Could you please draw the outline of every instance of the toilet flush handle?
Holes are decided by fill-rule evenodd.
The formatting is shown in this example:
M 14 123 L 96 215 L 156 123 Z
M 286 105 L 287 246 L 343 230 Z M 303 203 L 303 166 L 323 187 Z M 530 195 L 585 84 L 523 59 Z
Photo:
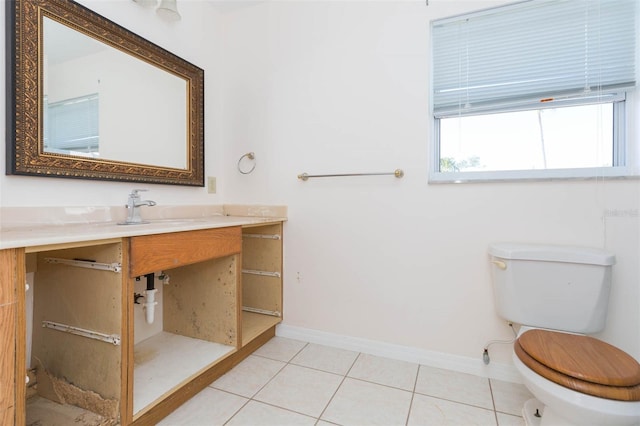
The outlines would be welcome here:
M 492 263 L 498 267 L 500 269 L 505 270 L 507 269 L 507 265 L 505 262 L 498 260 L 492 260 L 491 263 Z

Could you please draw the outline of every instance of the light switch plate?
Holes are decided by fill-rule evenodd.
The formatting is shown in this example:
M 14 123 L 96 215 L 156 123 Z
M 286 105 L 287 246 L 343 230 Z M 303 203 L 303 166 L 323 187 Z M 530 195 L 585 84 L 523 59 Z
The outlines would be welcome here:
M 207 180 L 207 183 L 208 193 L 213 194 L 217 193 L 216 192 L 216 177 L 213 177 L 209 176 Z

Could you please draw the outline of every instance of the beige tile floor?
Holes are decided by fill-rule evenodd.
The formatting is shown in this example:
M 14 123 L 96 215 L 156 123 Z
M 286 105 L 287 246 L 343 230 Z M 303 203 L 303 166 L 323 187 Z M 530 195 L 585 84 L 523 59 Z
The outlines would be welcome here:
M 266 425 L 282 426 L 289 425 L 355 425 L 359 426 L 378 425 L 448 425 L 457 426 L 486 425 L 500 426 L 525 425 L 521 415 L 522 406 L 531 396 L 524 386 L 497 380 L 303 342 L 279 337 L 275 337 L 233 369 L 213 383 L 162 421 L 161 426 Z

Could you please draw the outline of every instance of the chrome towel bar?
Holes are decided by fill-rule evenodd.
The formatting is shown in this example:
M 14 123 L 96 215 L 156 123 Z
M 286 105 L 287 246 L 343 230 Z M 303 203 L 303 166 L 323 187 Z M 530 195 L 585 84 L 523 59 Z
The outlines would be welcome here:
M 364 176 L 373 176 L 388 175 L 392 175 L 398 178 L 403 178 L 404 174 L 403 170 L 397 168 L 394 172 L 386 173 L 362 173 L 340 174 L 336 174 L 314 175 L 310 175 L 307 173 L 303 173 L 298 175 L 298 179 L 303 180 L 301 181 L 306 181 L 310 178 L 338 177 Z

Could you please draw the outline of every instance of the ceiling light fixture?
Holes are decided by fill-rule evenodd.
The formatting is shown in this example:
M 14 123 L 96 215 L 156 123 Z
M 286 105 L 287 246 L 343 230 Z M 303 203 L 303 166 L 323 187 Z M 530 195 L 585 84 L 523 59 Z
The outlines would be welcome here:
M 160 3 L 156 11 L 158 15 L 159 15 L 169 20 L 180 20 L 182 15 L 178 12 L 176 0 L 160 0 Z
M 177 8 L 177 4 L 176 0 L 160 0 L 158 5 L 158 0 L 132 0 L 141 6 L 146 7 L 152 7 L 157 5 L 156 11 L 158 15 L 167 20 L 172 21 L 176 21 L 181 19 L 181 16 Z

